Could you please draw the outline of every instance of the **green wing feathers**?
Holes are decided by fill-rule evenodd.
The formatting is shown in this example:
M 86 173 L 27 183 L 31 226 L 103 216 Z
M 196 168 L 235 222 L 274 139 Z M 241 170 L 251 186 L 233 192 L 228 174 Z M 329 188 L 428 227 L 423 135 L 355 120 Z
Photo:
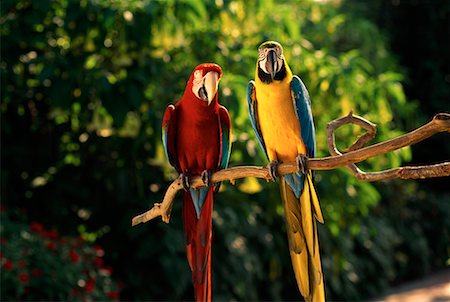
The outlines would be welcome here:
M 325 301 L 323 279 L 319 249 L 318 237 L 316 220 L 323 224 L 323 218 L 318 199 L 312 180 L 311 171 L 305 177 L 304 188 L 299 200 L 294 193 L 283 177 L 280 180 L 280 187 L 281 195 L 285 211 L 286 227 L 292 264 L 299 289 L 306 301 Z

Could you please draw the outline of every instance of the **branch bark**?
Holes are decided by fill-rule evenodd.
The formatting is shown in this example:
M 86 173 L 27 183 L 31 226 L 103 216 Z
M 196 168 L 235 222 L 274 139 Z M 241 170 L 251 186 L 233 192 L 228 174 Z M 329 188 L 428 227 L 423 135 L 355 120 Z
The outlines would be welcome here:
M 397 178 L 406 179 L 412 179 L 450 176 L 450 162 L 437 164 L 411 167 L 402 167 L 376 172 L 363 172 L 354 164 L 372 157 L 390 152 L 419 142 L 441 132 L 450 132 L 450 113 L 439 113 L 428 123 L 408 133 L 393 139 L 362 148 L 376 135 L 376 125 L 360 117 L 351 114 L 330 122 L 327 126 L 327 143 L 332 156 L 321 158 L 309 158 L 306 162 L 306 168 L 312 170 L 329 170 L 345 166 L 361 181 L 374 181 Z M 169 223 L 173 203 L 176 193 L 183 188 L 180 179 L 176 179 L 169 186 L 161 203 L 155 203 L 151 209 L 144 213 L 134 217 L 132 221 L 132 226 L 146 222 L 160 216 L 165 223 Z M 212 183 L 227 181 L 233 183 L 237 179 L 248 177 L 262 178 L 267 181 L 272 180 L 267 167 L 249 166 L 239 166 L 218 171 L 212 174 Z M 351 123 L 363 127 L 367 132 L 363 135 L 351 146 L 345 150 L 343 155 L 336 147 L 334 133 L 339 127 Z M 290 173 L 298 172 L 298 166 L 296 162 L 287 162 L 279 165 L 277 171 L 278 175 L 284 175 Z M 199 176 L 190 178 L 191 187 L 199 188 L 205 185 Z

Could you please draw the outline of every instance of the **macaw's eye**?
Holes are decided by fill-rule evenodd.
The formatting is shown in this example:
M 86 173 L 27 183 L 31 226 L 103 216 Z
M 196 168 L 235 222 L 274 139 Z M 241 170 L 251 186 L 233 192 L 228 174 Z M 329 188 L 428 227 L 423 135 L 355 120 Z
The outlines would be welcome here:
M 197 69 L 194 73 L 194 78 L 197 79 L 201 78 L 202 76 L 202 71 L 198 70 Z
M 282 55 L 282 49 L 281 49 L 278 47 L 274 49 L 275 51 L 275 55 L 276 53 L 277 58 L 281 59 Z

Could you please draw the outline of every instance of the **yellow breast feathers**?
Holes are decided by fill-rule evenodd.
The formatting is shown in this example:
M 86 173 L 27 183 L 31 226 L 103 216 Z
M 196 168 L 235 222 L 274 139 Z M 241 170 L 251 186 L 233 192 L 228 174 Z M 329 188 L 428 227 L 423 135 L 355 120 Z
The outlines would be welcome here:
M 300 125 L 295 110 L 290 85 L 293 76 L 290 69 L 286 64 L 287 76 L 281 81 L 274 81 L 269 84 L 264 83 L 260 81 L 257 75 L 255 77 L 255 85 L 257 105 L 257 111 L 258 119 L 266 147 L 269 160 L 294 161 L 298 154 L 306 154 L 306 149 L 301 138 Z

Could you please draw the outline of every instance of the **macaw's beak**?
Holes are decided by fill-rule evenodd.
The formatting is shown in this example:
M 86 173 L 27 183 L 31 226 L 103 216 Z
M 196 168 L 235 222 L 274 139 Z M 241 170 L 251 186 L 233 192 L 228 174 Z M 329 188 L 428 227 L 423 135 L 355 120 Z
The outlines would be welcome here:
M 207 101 L 209 106 L 214 98 L 218 90 L 219 76 L 219 74 L 215 71 L 210 71 L 205 75 L 204 80 L 204 88 L 206 91 Z
M 265 66 L 265 70 L 266 68 L 268 75 L 269 73 L 272 79 L 273 80 L 278 69 L 278 64 L 276 54 L 274 50 L 270 50 L 267 54 Z

